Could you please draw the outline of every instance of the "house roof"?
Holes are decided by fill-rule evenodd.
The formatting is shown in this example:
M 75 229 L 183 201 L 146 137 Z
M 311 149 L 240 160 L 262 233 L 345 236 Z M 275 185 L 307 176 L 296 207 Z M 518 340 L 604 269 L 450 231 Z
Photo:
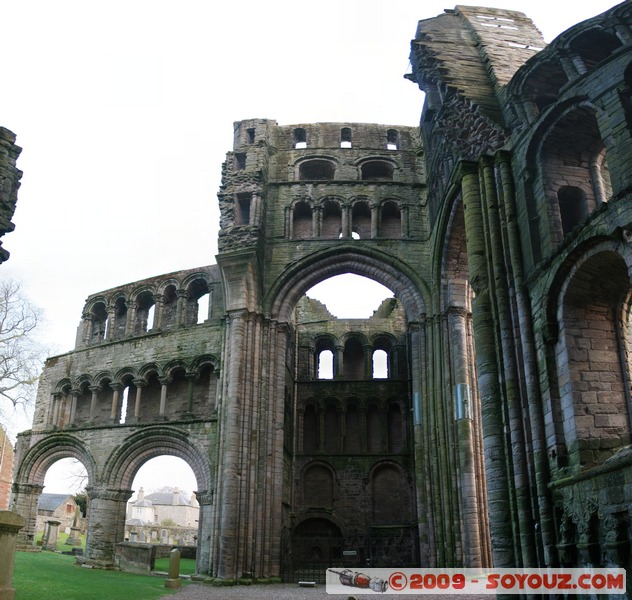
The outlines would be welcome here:
M 190 506 L 191 504 L 190 499 L 185 496 L 182 492 L 176 491 L 165 491 L 163 492 L 154 492 L 145 496 L 145 500 L 150 500 L 153 505 L 171 505 Z
M 75 501 L 72 495 L 66 494 L 60 494 L 42 493 L 39 498 L 38 505 L 38 510 L 50 511 L 54 511 L 62 504 L 69 502 L 75 505 Z

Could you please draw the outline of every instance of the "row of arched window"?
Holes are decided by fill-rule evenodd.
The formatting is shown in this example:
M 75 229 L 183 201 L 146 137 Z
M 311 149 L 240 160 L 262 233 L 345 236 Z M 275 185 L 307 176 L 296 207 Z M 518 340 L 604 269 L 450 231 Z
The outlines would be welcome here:
M 299 447 L 302 454 L 351 454 L 404 453 L 408 452 L 408 436 L 403 403 L 397 399 L 382 403 L 375 400 L 360 402 L 355 398 L 341 402 L 332 397 L 321 402 L 308 401 L 299 412 L 299 430 L 302 434 Z
M 562 90 L 570 81 L 593 71 L 624 45 L 615 30 L 610 32 L 601 27 L 595 27 L 586 31 L 582 31 L 569 40 L 560 40 L 565 47 L 563 52 L 559 52 L 562 43 L 554 44 L 544 50 L 538 59 L 512 87 L 516 88 L 515 95 L 520 98 L 520 102 L 515 103 L 516 109 L 524 111 L 519 117 L 532 120 L 548 107 L 556 102 L 562 94 Z M 524 103 L 525 97 L 532 103 Z
M 310 142 L 307 129 L 298 127 L 293 130 L 293 147 L 296 149 L 305 149 L 310 146 Z M 392 128 L 386 130 L 383 140 L 384 148 L 388 150 L 398 150 L 400 143 L 400 135 L 398 130 Z M 353 130 L 349 127 L 344 127 L 340 129 L 339 148 L 352 148 L 354 143 L 353 138 Z
M 152 330 L 166 330 L 183 325 L 192 325 L 204 322 L 211 317 L 211 285 L 206 277 L 199 277 L 190 281 L 184 289 L 179 287 L 174 283 L 167 283 L 158 291 L 145 288 L 128 296 L 122 291 L 109 298 L 101 297 L 93 298 L 88 304 L 82 320 L 82 330 L 79 341 L 80 345 L 90 345 L 106 341 L 114 341 L 125 337 L 141 335 Z
M 211 356 L 200 357 L 188 365 L 178 361 L 163 369 L 151 364 L 137 370 L 125 368 L 117 376 L 103 371 L 96 378 L 85 374 L 73 381 L 69 379 L 61 380 L 57 385 L 49 403 L 45 420 L 47 426 L 57 428 L 120 424 L 129 422 L 140 423 L 186 418 L 209 418 L 215 410 L 218 372 L 215 359 Z
M 352 380 L 387 379 L 399 379 L 405 376 L 403 369 L 401 348 L 391 336 L 380 334 L 370 340 L 359 334 L 349 334 L 343 342 L 330 335 L 317 337 L 312 346 L 313 363 L 306 376 L 310 379 L 329 380 L 333 379 Z
M 383 201 L 379 206 L 364 200 L 357 200 L 350 205 L 343 202 L 336 198 L 328 198 L 317 204 L 307 200 L 299 200 L 292 205 L 287 228 L 290 239 L 309 239 L 314 238 L 337 239 L 373 239 L 377 238 L 398 239 L 406 236 L 408 217 L 407 211 L 401 209 L 398 201 L 391 199 Z

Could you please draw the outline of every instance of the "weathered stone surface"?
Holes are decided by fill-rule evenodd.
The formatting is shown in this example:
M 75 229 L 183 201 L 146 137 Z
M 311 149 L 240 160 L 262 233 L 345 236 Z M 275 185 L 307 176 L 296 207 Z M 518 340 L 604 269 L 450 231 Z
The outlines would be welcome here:
M 198 571 L 218 583 L 283 576 L 294 581 L 308 565 L 329 566 L 630 566 L 631 479 L 630 326 L 632 210 L 632 76 L 629 64 L 632 24 L 629 2 L 568 30 L 545 49 L 537 29 L 523 14 L 497 9 L 463 7 L 421 22 L 411 50 L 412 79 L 427 93 L 420 128 L 354 123 L 323 123 L 282 126 L 267 118 L 235 122 L 233 147 L 222 168 L 218 264 L 135 282 L 88 297 L 73 351 L 48 360 L 40 383 L 33 429 L 18 436 L 14 508 L 28 520 L 20 539 L 32 543 L 34 515 L 46 468 L 60 457 L 75 456 L 87 467 L 91 504 L 85 563 L 110 569 L 124 532 L 121 517 L 135 471 L 149 458 L 169 453 L 187 460 L 196 475 L 201 509 L 197 554 Z M 365 275 L 391 288 L 395 294 L 368 319 L 334 319 L 325 305 L 303 296 L 316 283 L 343 272 Z M 387 377 L 374 372 L 373 357 L 386 355 Z M 325 377 L 318 364 L 331 354 L 334 371 Z M 208 294 L 209 312 L 200 318 L 197 304 Z

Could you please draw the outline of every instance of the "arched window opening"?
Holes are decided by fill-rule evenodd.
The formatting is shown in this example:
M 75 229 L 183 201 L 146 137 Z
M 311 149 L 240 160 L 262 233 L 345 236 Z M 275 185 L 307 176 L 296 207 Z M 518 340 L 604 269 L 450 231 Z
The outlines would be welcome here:
M 371 487 L 373 511 L 373 524 L 378 525 L 392 525 L 408 523 L 410 516 L 409 490 L 406 484 L 406 480 L 402 473 L 394 467 L 387 466 L 377 468 L 373 474 Z
M 385 238 L 396 239 L 401 237 L 401 212 L 398 204 L 393 201 L 388 201 L 383 203 L 381 207 L 380 224 L 381 225 L 380 230 L 381 237 Z
M 377 181 L 392 181 L 393 179 L 394 167 L 392 163 L 385 161 L 377 160 L 365 161 L 361 166 L 361 176 L 362 180 Z
M 134 331 L 135 335 L 139 335 L 148 331 L 153 325 L 153 319 L 150 327 L 149 322 L 149 311 L 154 305 L 154 301 L 153 294 L 148 291 L 144 291 L 137 297 L 136 320 Z
M 362 448 L 360 433 L 360 421 L 358 408 L 354 401 L 348 404 L 345 416 L 345 425 L 344 448 L 344 453 L 360 453 Z
M 127 416 L 129 396 L 130 386 L 126 386 L 123 390 L 121 395 L 120 402 L 120 407 L 119 424 L 125 424 Z
M 364 201 L 353 203 L 352 212 L 352 234 L 357 233 L 357 238 L 353 239 L 367 239 L 371 237 L 371 212 L 368 203 Z
M 340 148 L 352 148 L 352 132 L 351 128 L 346 127 L 341 129 Z
M 200 306 L 199 302 L 201 298 L 209 295 L 209 289 L 208 284 L 204 278 L 197 278 L 188 285 L 187 292 L 187 301 L 185 319 L 185 324 L 192 325 L 202 322 L 208 317 L 208 300 L 205 301 L 206 305 L 206 314 L 201 314 Z M 200 316 L 202 316 L 202 321 L 200 321 Z
M 240 193 L 236 195 L 235 202 L 235 208 L 234 221 L 235 225 L 247 225 L 251 223 L 251 213 L 252 193 Z
M 306 470 L 303 477 L 303 496 L 305 506 L 327 510 L 333 508 L 333 489 L 334 483 L 331 471 L 322 465 L 314 465 Z
M 318 379 L 333 379 L 333 373 L 334 355 L 331 350 L 322 350 L 318 355 Z
M 293 133 L 294 141 L 294 149 L 304 149 L 307 147 L 306 134 L 306 130 L 303 128 L 295 128 Z
M 584 222 L 588 215 L 588 211 L 586 199 L 586 195 L 580 188 L 573 186 L 563 186 L 558 191 L 558 199 L 563 232 L 565 236 L 578 225 Z
M 350 380 L 359 380 L 365 378 L 365 357 L 364 348 L 361 342 L 356 338 L 350 338 L 345 343 L 343 355 L 343 378 Z
M 247 132 L 247 140 L 248 144 L 254 144 L 255 140 L 255 129 L 253 128 L 248 128 L 246 134 Z
M 119 297 L 115 302 L 113 332 L 113 339 L 119 339 L 124 337 L 126 328 L 127 318 L 127 304 L 124 297 Z
M 621 41 L 614 35 L 599 29 L 592 29 L 577 36 L 570 44 L 571 49 L 578 54 L 581 58 L 588 71 L 592 71 L 598 64 L 613 54 L 616 50 L 622 46 Z
M 315 408 L 311 403 L 305 407 L 303 418 L 303 452 L 306 454 L 312 454 L 318 451 L 318 423 L 317 414 Z
M 399 453 L 403 451 L 404 447 L 403 425 L 402 414 L 399 404 L 391 403 L 388 407 L 387 421 L 388 433 L 388 451 L 391 453 Z
M 299 180 L 333 180 L 335 175 L 335 165 L 332 161 L 321 159 L 312 159 L 301 162 L 299 166 Z
M 163 311 L 162 328 L 165 329 L 169 329 L 176 325 L 177 309 L 177 290 L 175 285 L 171 284 L 166 287 L 163 295 L 164 297 Z
M 339 416 L 335 405 L 331 404 L 328 404 L 325 410 L 324 421 L 324 448 L 325 452 L 329 454 L 340 452 L 340 439 Z
M 292 233 L 294 239 L 308 239 L 312 237 L 312 208 L 306 201 L 301 201 L 294 204 L 292 215 Z
M 367 438 L 367 448 L 369 452 L 378 453 L 382 451 L 382 424 L 378 408 L 376 404 L 370 404 L 367 410 L 366 420 Z
M 387 129 L 387 142 L 386 146 L 388 150 L 398 150 L 399 146 L 399 132 L 395 129 Z
M 571 466 L 590 467 L 601 463 L 629 441 L 630 432 L 629 419 L 630 408 L 626 390 L 628 376 L 624 369 L 631 370 L 625 346 L 630 344 L 630 325 L 621 323 L 622 317 L 621 302 L 630 295 L 630 286 L 626 262 L 617 254 L 609 251 L 595 254 L 578 268 L 568 285 L 559 316 L 560 333 L 555 355 L 564 358 L 557 364 L 561 408 L 567 447 Z M 622 348 L 621 335 L 626 338 Z
M 197 319 L 196 323 L 201 324 L 205 322 L 209 317 L 209 310 L 210 294 L 207 292 L 201 296 L 198 300 L 198 308 Z
M 234 169 L 237 170 L 243 170 L 246 166 L 246 160 L 247 156 L 246 153 L 235 153 L 234 156 Z
M 91 311 L 92 326 L 91 343 L 100 343 L 105 339 L 107 326 L 108 314 L 104 302 L 96 302 Z
M 542 63 L 538 68 L 533 71 L 523 85 L 523 94 L 528 98 L 532 98 L 539 112 L 543 111 L 546 107 L 555 102 L 559 96 L 560 90 L 568 81 L 568 78 L 558 61 Z
M 340 205 L 334 201 L 329 200 L 324 203 L 323 210 L 322 237 L 328 239 L 337 239 L 341 233 L 342 217 L 342 211 Z
M 388 366 L 388 355 L 386 351 L 380 349 L 373 352 L 372 363 L 372 375 L 374 379 L 386 379 L 389 377 Z

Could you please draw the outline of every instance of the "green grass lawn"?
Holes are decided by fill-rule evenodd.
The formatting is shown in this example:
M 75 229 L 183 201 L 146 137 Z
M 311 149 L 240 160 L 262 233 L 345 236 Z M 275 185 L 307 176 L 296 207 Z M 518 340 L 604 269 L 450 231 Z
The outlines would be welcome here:
M 38 553 L 16 552 L 13 585 L 16 592 L 16 600 L 130 600 L 155 600 L 175 592 L 164 587 L 164 579 L 159 577 L 137 575 L 126 573 L 83 568 L 77 565 L 73 556 L 44 551 Z
M 193 575 L 196 571 L 196 563 L 195 559 L 184 559 L 180 558 L 180 575 Z M 156 571 L 165 572 L 169 572 L 169 558 L 162 558 L 160 559 L 156 559 L 154 569 Z

